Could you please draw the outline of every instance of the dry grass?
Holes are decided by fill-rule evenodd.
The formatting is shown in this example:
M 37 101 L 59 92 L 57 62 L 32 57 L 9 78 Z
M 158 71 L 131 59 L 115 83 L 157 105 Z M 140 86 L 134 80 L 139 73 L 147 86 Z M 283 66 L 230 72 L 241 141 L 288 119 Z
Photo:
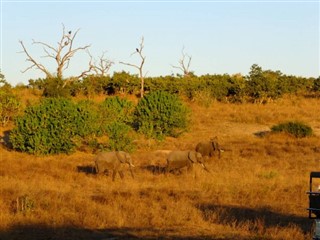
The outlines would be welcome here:
M 320 117 L 318 113 L 319 99 L 287 98 L 265 105 L 256 105 L 248 104 L 238 105 L 214 102 L 207 108 L 194 103 L 188 103 L 193 113 L 192 125 L 189 132 L 176 139 L 170 138 L 161 143 L 141 138 L 137 140 L 138 150 L 132 154 L 136 167 L 134 180 L 127 172 L 123 181 L 118 177 L 114 183 L 109 176 L 97 176 L 90 171 L 93 164 L 93 154 L 78 152 L 71 155 L 61 155 L 46 157 L 37 157 L 8 150 L 2 145 L 0 149 L 0 239 L 134 239 L 138 238 L 151 239 L 311 239 L 309 231 L 312 221 L 307 218 L 308 197 L 306 193 L 308 189 L 309 171 L 318 171 L 320 160 Z M 150 153 L 159 149 L 193 149 L 198 141 L 209 138 L 216 135 L 225 150 L 220 159 L 214 159 L 208 166 L 210 174 L 203 171 L 199 166 L 195 166 L 194 172 L 180 175 L 153 173 L 152 166 L 159 164 L 162 168 L 166 161 Z M 257 133 L 267 131 L 273 124 L 292 119 L 303 120 L 314 128 L 316 135 L 305 139 L 296 139 L 284 134 L 270 135 L 259 137 Z M 16 202 L 19 197 L 25 201 L 25 209 L 20 209 Z M 2 135 L 8 129 L 1 129 Z

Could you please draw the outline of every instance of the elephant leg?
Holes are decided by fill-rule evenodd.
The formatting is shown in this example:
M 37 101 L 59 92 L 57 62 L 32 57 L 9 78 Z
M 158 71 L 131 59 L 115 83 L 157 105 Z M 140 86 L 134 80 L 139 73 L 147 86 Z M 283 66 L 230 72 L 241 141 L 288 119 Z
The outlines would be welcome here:
M 115 177 L 117 172 L 116 170 L 113 170 L 112 179 L 112 181 L 115 181 Z
M 118 171 L 119 174 L 122 180 L 124 177 L 124 175 L 122 171 Z
M 133 179 L 134 179 L 134 177 L 132 169 L 130 167 L 130 172 Z

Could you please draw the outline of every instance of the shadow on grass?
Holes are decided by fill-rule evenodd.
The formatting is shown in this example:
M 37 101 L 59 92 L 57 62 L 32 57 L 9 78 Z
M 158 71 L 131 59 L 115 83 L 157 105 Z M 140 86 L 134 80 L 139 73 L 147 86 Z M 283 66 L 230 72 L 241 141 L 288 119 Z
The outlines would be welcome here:
M 263 138 L 271 134 L 273 132 L 269 131 L 257 131 L 259 132 L 255 132 L 254 134 L 256 137 Z
M 204 219 L 208 221 L 214 222 L 220 224 L 230 224 L 235 223 L 238 225 L 245 224 L 251 221 L 252 225 L 252 231 L 256 231 L 257 226 L 253 223 L 261 221 L 265 228 L 274 227 L 289 227 L 296 226 L 302 230 L 304 234 L 310 233 L 311 228 L 313 221 L 309 219 L 306 212 L 306 217 L 302 217 L 290 214 L 286 214 L 278 213 L 274 212 L 267 208 L 259 208 L 255 209 L 238 206 L 225 206 L 210 204 L 200 204 L 198 207 L 202 212 Z
M 187 236 L 183 235 L 181 236 L 172 229 L 161 230 L 150 228 L 111 228 L 94 230 L 77 228 L 72 226 L 52 227 L 44 225 L 16 225 L 6 231 L 0 230 L 0 240 L 9 240 L 13 239 L 18 240 L 62 240 L 71 240 L 75 239 L 80 240 L 104 240 L 108 239 L 112 240 L 129 239 L 143 239 L 147 240 L 160 239 L 186 240 L 207 239 L 226 240 L 235 238 L 218 237 L 207 235 L 197 235 Z M 239 239 L 244 240 L 244 238 Z
M 11 131 L 9 130 L 5 131 L 4 130 L 3 135 L 0 135 L 0 144 L 1 144 L 6 148 L 9 150 L 11 150 L 13 147 L 11 142 L 10 141 L 10 135 Z
M 90 174 L 96 174 L 96 170 L 94 166 L 90 165 L 85 165 L 87 166 L 77 166 L 77 171 L 81 173 Z
M 155 165 L 147 165 L 145 166 L 141 166 L 141 169 L 149 172 L 155 175 L 157 175 L 164 174 L 166 170 L 166 167 L 159 166 Z

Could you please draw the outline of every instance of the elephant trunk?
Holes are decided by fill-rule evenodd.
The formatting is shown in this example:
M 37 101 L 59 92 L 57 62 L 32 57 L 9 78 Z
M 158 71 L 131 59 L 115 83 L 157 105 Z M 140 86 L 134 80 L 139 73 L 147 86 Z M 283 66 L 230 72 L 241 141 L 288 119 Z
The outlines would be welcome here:
M 132 172 L 132 167 L 136 167 L 131 163 L 129 165 L 129 169 L 132 177 L 134 180 L 133 170 Z
M 205 163 L 201 163 L 201 165 L 204 169 L 205 171 L 210 172 L 204 164 Z

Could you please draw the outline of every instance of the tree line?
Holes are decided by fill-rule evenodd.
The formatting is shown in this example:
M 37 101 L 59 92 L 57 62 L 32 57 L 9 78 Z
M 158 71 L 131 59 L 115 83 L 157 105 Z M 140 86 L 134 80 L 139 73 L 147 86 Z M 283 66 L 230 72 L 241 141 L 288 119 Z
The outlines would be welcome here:
M 120 92 L 140 95 L 141 99 L 146 91 L 163 90 L 172 93 L 176 93 L 184 95 L 191 99 L 200 92 L 204 92 L 209 97 L 222 101 L 238 102 L 251 101 L 263 103 L 280 97 L 284 94 L 291 93 L 308 92 L 315 92 L 319 91 L 319 79 L 298 77 L 283 74 L 279 71 L 263 70 L 258 64 L 253 64 L 248 75 L 244 76 L 239 74 L 231 75 L 226 74 L 220 75 L 208 75 L 196 76 L 190 69 L 192 57 L 182 49 L 182 55 L 177 66 L 172 65 L 172 67 L 180 70 L 183 75 L 177 75 L 154 77 L 147 77 L 143 68 L 146 60 L 146 56 L 143 52 L 144 48 L 144 39 L 142 36 L 139 46 L 130 54 L 139 56 L 140 64 L 135 64 L 121 61 L 118 63 L 132 67 L 138 70 L 138 74 L 134 75 L 124 72 L 117 72 L 110 76 L 109 71 L 114 62 L 109 60 L 105 56 L 105 52 L 96 60 L 90 53 L 89 49 L 92 45 L 76 46 L 74 41 L 78 35 L 79 29 L 75 31 L 66 31 L 65 27 L 62 23 L 62 33 L 60 39 L 56 45 L 49 44 L 45 42 L 33 40 L 33 45 L 39 46 L 43 48 L 45 58 L 54 60 L 56 67 L 56 73 L 53 75 L 44 62 L 33 56 L 23 42 L 19 41 L 22 48 L 21 52 L 26 56 L 26 60 L 30 65 L 23 72 L 35 69 L 44 73 L 46 77 L 44 79 L 30 80 L 28 86 L 32 88 L 44 89 L 44 96 L 54 97 L 59 96 L 75 96 L 79 94 L 87 95 L 104 93 L 111 94 Z M 84 70 L 77 76 L 64 78 L 64 73 L 68 68 L 74 57 L 78 52 L 86 52 L 88 56 L 88 68 Z
M 144 77 L 144 91 L 148 92 L 160 90 L 186 97 L 191 100 L 202 94 L 212 99 L 219 101 L 235 103 L 253 102 L 256 103 L 265 103 L 281 97 L 286 94 L 292 94 L 317 95 L 320 91 L 320 78 L 307 78 L 283 74 L 281 71 L 263 70 L 259 65 L 255 64 L 251 67 L 249 74 L 245 76 L 238 74 L 231 75 L 227 74 L 216 74 L 212 75 L 208 74 L 199 76 L 193 74 L 173 76 L 175 75 L 152 77 Z M 89 96 L 100 94 L 112 95 L 115 94 L 134 94 L 138 96 L 141 92 L 141 87 L 140 76 L 124 72 L 116 72 L 111 76 L 101 76 L 91 75 L 84 78 L 72 82 L 64 87 L 64 80 L 57 78 L 49 78 L 33 80 L 29 80 L 28 88 L 42 90 L 45 97 L 66 97 L 82 95 Z

